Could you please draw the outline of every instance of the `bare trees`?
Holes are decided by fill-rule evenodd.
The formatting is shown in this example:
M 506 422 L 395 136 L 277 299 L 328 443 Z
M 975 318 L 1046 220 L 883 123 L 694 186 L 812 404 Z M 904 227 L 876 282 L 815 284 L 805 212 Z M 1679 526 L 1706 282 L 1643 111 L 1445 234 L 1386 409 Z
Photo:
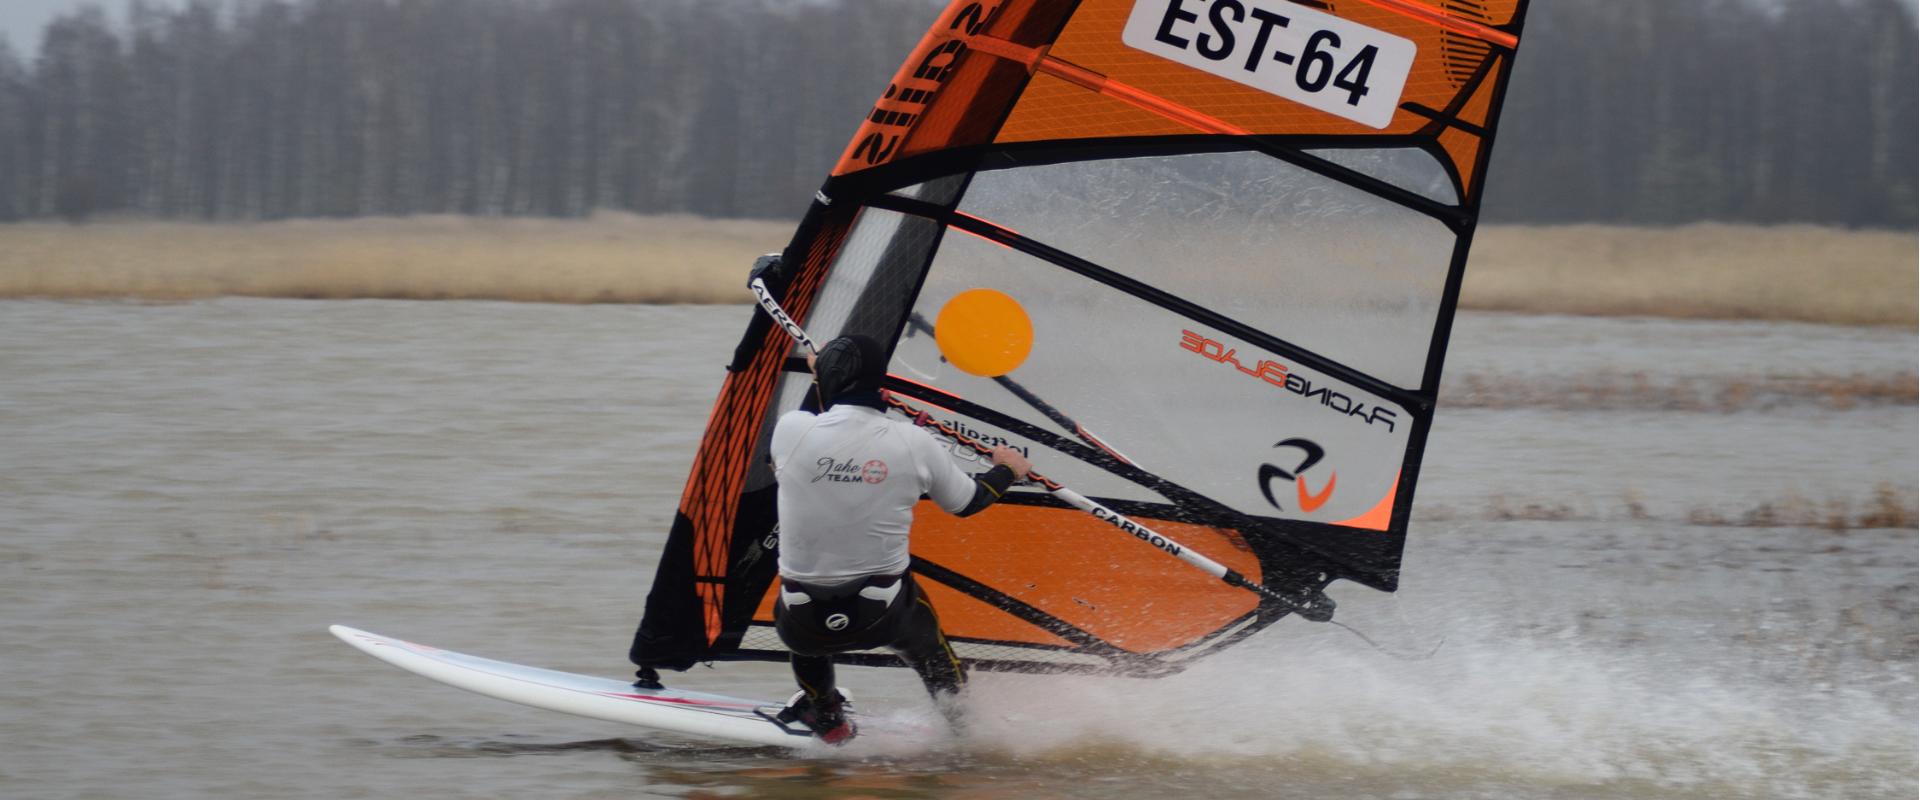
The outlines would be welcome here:
M 1492 220 L 1538 222 L 1607 221 L 1665 223 L 1707 219 L 1767 222 L 1800 221 L 1855 225 L 1908 226 L 1915 224 L 1915 21 L 1897 0 L 1789 0 L 1761 5 L 1744 0 L 1535 2 L 1491 173 L 1487 215 Z
M 0 45 L 0 220 L 115 211 L 162 217 L 229 219 L 431 213 L 578 216 L 599 208 L 781 218 L 799 212 L 865 110 L 938 7 L 938 0 L 258 0 L 237 4 L 192 0 L 184 9 L 131 0 L 126 27 L 116 30 L 99 11 L 83 11 L 52 23 L 31 63 Z M 1535 4 L 1491 177 L 1489 220 L 1665 222 L 1711 219 L 1912 226 L 1915 220 L 1915 25 L 1900 0 L 1550 0 Z

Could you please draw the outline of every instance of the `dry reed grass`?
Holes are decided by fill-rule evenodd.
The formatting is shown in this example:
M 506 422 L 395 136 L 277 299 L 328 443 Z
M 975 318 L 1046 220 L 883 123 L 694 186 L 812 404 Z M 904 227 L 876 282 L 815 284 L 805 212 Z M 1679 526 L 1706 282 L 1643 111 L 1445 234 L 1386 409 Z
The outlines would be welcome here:
M 1618 506 L 1607 505 L 1605 500 L 1590 499 L 1577 504 L 1562 500 L 1519 499 L 1495 494 L 1480 508 L 1433 506 L 1416 511 L 1416 516 L 1429 521 L 1487 520 L 1492 521 L 1597 521 L 1626 519 L 1638 521 L 1663 520 L 1707 527 L 1752 527 L 1821 529 L 1836 532 L 1873 529 L 1914 529 L 1920 526 L 1920 510 L 1911 491 L 1904 491 L 1893 483 L 1880 483 L 1869 498 L 1830 497 L 1820 500 L 1788 492 L 1778 498 L 1743 507 L 1695 506 L 1661 514 L 1652 513 L 1638 493 L 1626 492 L 1617 498 Z
M 494 299 L 548 302 L 743 303 L 752 300 L 739 284 L 753 256 L 785 245 L 791 223 L 608 213 L 577 221 L 436 217 L 215 224 L 114 221 L 75 226 L 43 222 L 0 226 L 0 297 L 188 299 L 224 295 L 324 298 Z M 1482 228 L 1462 296 L 1466 308 L 1579 314 L 1784 319 L 1850 324 L 1915 326 L 1916 242 L 1912 233 L 1792 226 L 1770 227 L 1707 224 L 1665 229 L 1594 226 Z
M 1920 380 L 1913 373 L 1737 377 L 1725 376 L 1655 378 L 1641 371 L 1598 371 L 1560 381 L 1468 373 L 1445 380 L 1440 399 L 1448 408 L 1547 408 L 1572 411 L 1615 410 L 1653 410 L 1722 413 L 1783 408 L 1809 405 L 1834 410 L 1847 410 L 1863 406 L 1914 405 L 1920 398 Z
M 1462 306 L 1471 309 L 1602 315 L 1794 320 L 1840 324 L 1915 327 L 1920 246 L 1913 231 L 1859 231 L 1801 225 L 1773 226 L 1697 224 L 1663 229 L 1584 225 L 1543 227 L 1490 225 L 1479 232 L 1463 289 Z
M 1735 514 L 1729 514 L 1713 509 L 1692 509 L 1688 516 L 1689 524 L 1704 526 L 1823 528 L 1832 531 L 1886 528 L 1915 528 L 1920 522 L 1920 511 L 1891 484 L 1883 483 L 1878 486 L 1873 498 L 1859 508 L 1846 498 L 1830 498 L 1818 501 L 1791 493 L 1774 502 L 1764 502 Z
M 311 298 L 478 299 L 568 303 L 751 303 L 743 284 L 745 272 L 755 255 L 782 247 L 792 231 L 789 223 L 605 214 L 585 220 L 501 219 L 434 217 L 229 224 L 114 222 L 74 226 L 36 223 L 0 226 L 0 297 L 191 299 L 226 295 Z

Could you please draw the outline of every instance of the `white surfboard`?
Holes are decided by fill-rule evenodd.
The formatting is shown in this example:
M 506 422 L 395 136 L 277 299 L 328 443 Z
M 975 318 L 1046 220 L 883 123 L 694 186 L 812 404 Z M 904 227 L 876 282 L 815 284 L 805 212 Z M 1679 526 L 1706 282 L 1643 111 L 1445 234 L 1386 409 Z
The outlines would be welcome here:
M 335 624 L 328 630 L 355 648 L 402 669 L 442 683 L 490 697 L 539 708 L 704 738 L 763 745 L 803 748 L 827 747 L 796 722 L 789 727 L 772 719 L 784 703 L 758 701 L 678 689 L 643 690 L 625 682 L 515 664 L 409 642 Z M 910 730 L 877 730 L 870 727 L 872 720 L 854 717 L 862 735 L 920 738 L 925 732 Z

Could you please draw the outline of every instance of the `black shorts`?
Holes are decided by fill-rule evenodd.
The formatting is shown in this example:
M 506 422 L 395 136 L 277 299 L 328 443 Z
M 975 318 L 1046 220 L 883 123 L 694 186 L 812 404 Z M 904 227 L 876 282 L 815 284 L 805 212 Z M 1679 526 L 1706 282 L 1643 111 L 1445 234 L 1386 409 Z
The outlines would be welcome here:
M 876 576 L 832 586 L 809 584 L 782 578 L 780 597 L 775 606 L 775 629 L 790 650 L 804 656 L 822 656 L 851 651 L 891 646 L 938 632 L 937 621 L 931 622 L 932 631 L 915 630 L 928 625 L 929 615 L 914 614 L 921 593 L 910 573 L 894 576 Z

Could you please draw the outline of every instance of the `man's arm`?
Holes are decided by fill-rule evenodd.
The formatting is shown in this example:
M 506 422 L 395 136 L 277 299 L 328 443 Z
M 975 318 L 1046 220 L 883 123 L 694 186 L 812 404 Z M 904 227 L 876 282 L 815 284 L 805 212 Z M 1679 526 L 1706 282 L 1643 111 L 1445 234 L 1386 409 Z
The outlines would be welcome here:
M 960 517 L 967 517 L 984 509 L 1001 499 L 1016 478 L 1015 472 L 1007 466 L 997 464 L 988 471 L 973 476 L 976 491 L 965 507 L 952 513 Z
M 945 510 L 961 517 L 970 516 L 997 502 L 1014 482 L 1024 477 L 1030 468 L 1029 462 L 1019 452 L 1003 446 L 994 448 L 992 456 L 994 466 L 986 472 L 970 476 L 956 466 L 930 434 L 925 439 L 927 445 L 921 456 L 932 475 L 928 495 Z

